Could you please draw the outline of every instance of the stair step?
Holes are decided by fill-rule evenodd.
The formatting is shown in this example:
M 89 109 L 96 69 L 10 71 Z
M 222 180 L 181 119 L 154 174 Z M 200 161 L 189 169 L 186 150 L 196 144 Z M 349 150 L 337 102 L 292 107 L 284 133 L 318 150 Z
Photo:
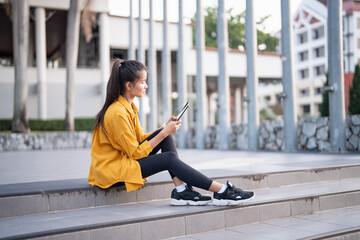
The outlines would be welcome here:
M 92 187 L 87 183 L 87 179 L 71 179 L 67 180 L 42 182 L 0 185 L 0 208 L 5 210 L 0 210 L 0 218 L 10 217 L 66 210 L 130 203 L 169 198 L 170 193 L 173 188 L 173 184 L 168 181 L 149 182 L 139 190 L 127 193 L 124 186 L 118 185 L 105 190 L 96 187 Z M 255 190 L 265 188 L 271 188 L 306 183 L 319 182 L 327 180 L 337 180 L 360 177 L 360 165 L 351 165 L 349 166 L 342 166 L 322 168 L 278 172 L 232 176 L 219 178 L 213 178 L 220 182 L 225 182 L 229 179 L 233 184 L 242 188 Z M 206 191 L 198 190 L 202 193 L 206 193 Z
M 297 216 L 335 209 L 360 205 L 360 178 L 331 180 L 257 189 L 255 199 L 240 206 L 233 206 L 219 207 L 210 205 L 206 206 L 169 206 L 168 200 L 156 200 L 108 206 L 92 207 L 67 211 L 61 211 L 0 219 L 0 238 L 18 239 L 51 236 L 61 236 L 66 239 L 79 238 L 109 239 L 120 236 L 125 239 L 154 239 L 176 237 L 236 227 L 246 224 L 256 223 L 281 218 Z
M 224 229 L 189 235 L 182 237 L 171 238 L 175 240 L 214 239 L 232 239 L 236 240 L 249 239 L 249 235 L 253 240 L 278 240 L 282 239 L 286 240 L 295 239 L 328 239 L 333 237 L 338 240 L 343 239 L 360 239 L 360 206 L 355 206 L 322 212 L 299 216 L 265 221 L 257 223 L 248 224 Z M 342 238 L 335 238 L 341 236 L 344 238 Z

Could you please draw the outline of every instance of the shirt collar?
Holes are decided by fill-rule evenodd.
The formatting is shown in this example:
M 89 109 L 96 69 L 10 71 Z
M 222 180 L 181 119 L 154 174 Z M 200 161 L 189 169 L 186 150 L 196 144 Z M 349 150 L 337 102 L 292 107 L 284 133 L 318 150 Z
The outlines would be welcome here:
M 118 100 L 129 112 L 133 114 L 137 114 L 138 110 L 135 104 L 132 101 L 131 105 L 129 104 L 123 96 L 119 95 Z

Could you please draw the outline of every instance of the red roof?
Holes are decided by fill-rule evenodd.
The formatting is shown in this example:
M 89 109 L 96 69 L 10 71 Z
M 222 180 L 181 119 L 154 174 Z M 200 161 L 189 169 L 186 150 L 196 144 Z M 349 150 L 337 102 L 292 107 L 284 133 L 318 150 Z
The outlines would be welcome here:
M 351 0 L 343 0 L 343 10 L 346 11 L 347 14 L 351 13 L 355 11 L 360 11 L 360 3 L 359 1 Z M 327 1 L 329 0 L 318 0 L 318 1 L 326 6 L 327 6 Z

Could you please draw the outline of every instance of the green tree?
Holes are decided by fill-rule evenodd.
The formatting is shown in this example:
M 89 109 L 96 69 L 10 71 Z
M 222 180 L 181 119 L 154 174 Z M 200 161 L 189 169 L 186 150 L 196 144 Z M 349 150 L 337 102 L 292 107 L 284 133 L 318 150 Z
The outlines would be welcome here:
M 329 93 L 324 91 L 323 90 L 322 97 L 322 102 L 320 108 L 320 112 L 322 117 L 326 117 L 329 116 Z M 328 84 L 328 74 L 326 74 L 326 81 L 324 85 L 325 86 L 329 85 Z
M 360 69 L 359 65 L 356 65 L 355 70 L 352 86 L 350 89 L 350 93 L 349 111 L 351 114 L 360 114 L 360 73 Z
M 227 11 L 228 15 L 229 15 L 228 24 L 229 48 L 234 49 L 245 49 L 245 11 L 241 13 L 236 15 L 232 13 L 233 9 L 231 9 Z M 217 8 L 208 7 L 206 10 L 204 22 L 205 22 L 205 43 L 206 47 L 217 47 Z M 271 36 L 271 35 L 260 30 L 257 30 L 258 40 L 258 46 L 262 45 L 261 51 L 268 51 L 275 52 L 279 42 L 279 40 L 275 37 Z M 260 20 L 257 24 L 258 28 L 262 27 L 264 29 L 263 25 L 269 16 L 266 16 Z M 193 35 L 193 42 L 195 46 L 195 34 Z M 193 23 L 195 23 L 195 16 L 192 20 Z M 193 33 L 195 32 L 195 24 L 193 28 Z

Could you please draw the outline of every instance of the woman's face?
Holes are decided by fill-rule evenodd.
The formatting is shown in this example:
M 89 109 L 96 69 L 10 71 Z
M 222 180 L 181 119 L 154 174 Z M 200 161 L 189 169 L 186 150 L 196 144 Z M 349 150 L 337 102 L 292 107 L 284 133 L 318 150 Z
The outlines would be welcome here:
M 130 94 L 135 97 L 143 97 L 145 93 L 147 88 L 148 88 L 147 81 L 147 73 L 146 71 L 142 71 L 140 74 L 140 79 L 135 83 L 137 84 L 133 85 L 131 83 L 132 87 L 130 91 Z

